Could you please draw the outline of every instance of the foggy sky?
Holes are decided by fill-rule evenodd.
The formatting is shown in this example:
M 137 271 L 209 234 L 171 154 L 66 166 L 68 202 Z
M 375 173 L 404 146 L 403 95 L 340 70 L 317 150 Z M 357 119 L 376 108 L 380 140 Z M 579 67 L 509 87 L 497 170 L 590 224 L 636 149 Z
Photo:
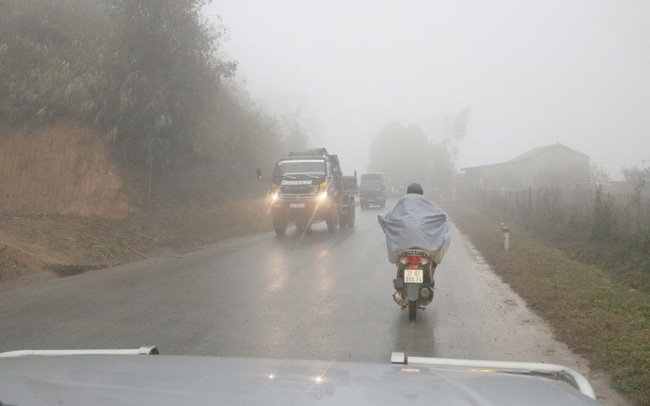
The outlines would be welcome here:
M 604 164 L 612 177 L 619 179 L 622 166 L 650 166 L 650 2 L 581 0 L 568 1 L 389 1 L 216 0 L 204 11 L 212 18 L 220 14 L 231 38 L 224 44 L 223 57 L 239 61 L 237 80 L 246 82 L 252 96 L 272 112 L 286 114 L 300 109 L 302 120 L 316 144 L 340 155 L 344 172 L 365 171 L 368 161 L 368 145 L 379 130 L 393 118 L 405 126 L 416 122 L 436 141 L 441 135 L 441 119 L 466 107 L 471 107 L 468 134 L 461 144 L 458 168 L 502 162 L 533 148 L 558 142 L 589 155 L 592 161 Z

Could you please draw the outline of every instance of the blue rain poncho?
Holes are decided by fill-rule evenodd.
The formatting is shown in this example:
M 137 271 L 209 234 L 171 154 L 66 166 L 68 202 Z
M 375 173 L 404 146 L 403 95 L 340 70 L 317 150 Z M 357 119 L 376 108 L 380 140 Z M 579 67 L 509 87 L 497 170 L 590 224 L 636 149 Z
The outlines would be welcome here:
M 440 263 L 449 245 L 451 239 L 448 216 L 436 206 L 423 196 L 418 194 L 411 193 L 402 197 L 391 211 L 378 215 L 378 220 L 385 234 L 389 261 L 393 263 L 397 262 L 400 251 L 417 248 L 428 252 L 434 262 Z

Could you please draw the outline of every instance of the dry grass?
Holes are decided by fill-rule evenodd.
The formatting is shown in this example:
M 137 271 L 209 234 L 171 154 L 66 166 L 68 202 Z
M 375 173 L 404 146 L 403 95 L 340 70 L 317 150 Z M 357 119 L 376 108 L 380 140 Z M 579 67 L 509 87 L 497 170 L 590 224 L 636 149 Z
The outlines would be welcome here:
M 34 130 L 13 131 L 6 129 L 2 130 L 0 136 L 0 210 L 4 212 L 43 213 L 60 215 L 93 216 L 112 219 L 122 219 L 135 209 L 124 191 L 123 182 L 116 167 L 110 159 L 108 152 L 99 135 L 91 129 L 60 123 Z
M 558 339 L 565 342 L 576 351 L 591 361 L 593 367 L 607 371 L 613 377 L 612 386 L 638 404 L 650 405 L 650 295 L 646 293 L 612 281 L 607 273 L 595 266 L 574 261 L 564 252 L 529 238 L 511 227 L 510 251 L 503 251 L 503 239 L 498 222 L 487 218 L 472 210 L 456 206 L 448 211 L 456 224 L 472 241 L 499 275 L 517 291 L 534 311 L 549 321 Z

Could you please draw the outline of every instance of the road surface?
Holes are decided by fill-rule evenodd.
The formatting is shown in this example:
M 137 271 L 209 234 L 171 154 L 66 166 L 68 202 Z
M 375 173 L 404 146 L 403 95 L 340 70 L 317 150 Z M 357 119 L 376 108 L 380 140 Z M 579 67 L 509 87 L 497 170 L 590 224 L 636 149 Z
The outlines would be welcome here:
M 315 225 L 304 235 L 290 227 L 285 238 L 266 233 L 224 241 L 185 255 L 153 259 L 30 286 L 0 294 L 0 351 L 25 349 L 110 348 L 136 348 L 147 345 L 157 345 L 163 354 L 176 354 L 382 362 L 388 362 L 392 351 L 401 351 L 409 355 L 456 358 L 559 363 L 584 372 L 609 405 L 623 403 L 599 383 L 602 377 L 591 374 L 583 361 L 554 339 L 546 323 L 527 309 L 524 302 L 496 277 L 469 242 L 452 226 L 452 244 L 436 274 L 436 289 L 433 303 L 413 321 L 392 301 L 394 268 L 387 260 L 384 237 L 376 218 L 381 209 L 358 210 L 356 227 L 329 234 L 324 223 Z

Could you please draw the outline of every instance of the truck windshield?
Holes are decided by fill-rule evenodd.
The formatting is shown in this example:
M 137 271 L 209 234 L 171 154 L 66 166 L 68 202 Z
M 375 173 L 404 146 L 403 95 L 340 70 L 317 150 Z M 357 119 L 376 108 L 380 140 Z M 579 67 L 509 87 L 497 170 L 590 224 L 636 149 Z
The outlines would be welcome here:
M 360 191 L 379 191 L 383 189 L 383 184 L 380 182 L 372 182 L 362 181 L 359 187 Z
M 321 176 L 325 175 L 325 160 L 288 160 L 286 161 L 279 161 L 277 164 L 273 175 L 278 176 L 287 175 L 304 174 Z
M 384 174 L 382 173 L 370 173 L 366 174 L 362 174 L 361 177 L 361 182 L 372 181 L 379 182 L 383 182 L 384 178 Z

